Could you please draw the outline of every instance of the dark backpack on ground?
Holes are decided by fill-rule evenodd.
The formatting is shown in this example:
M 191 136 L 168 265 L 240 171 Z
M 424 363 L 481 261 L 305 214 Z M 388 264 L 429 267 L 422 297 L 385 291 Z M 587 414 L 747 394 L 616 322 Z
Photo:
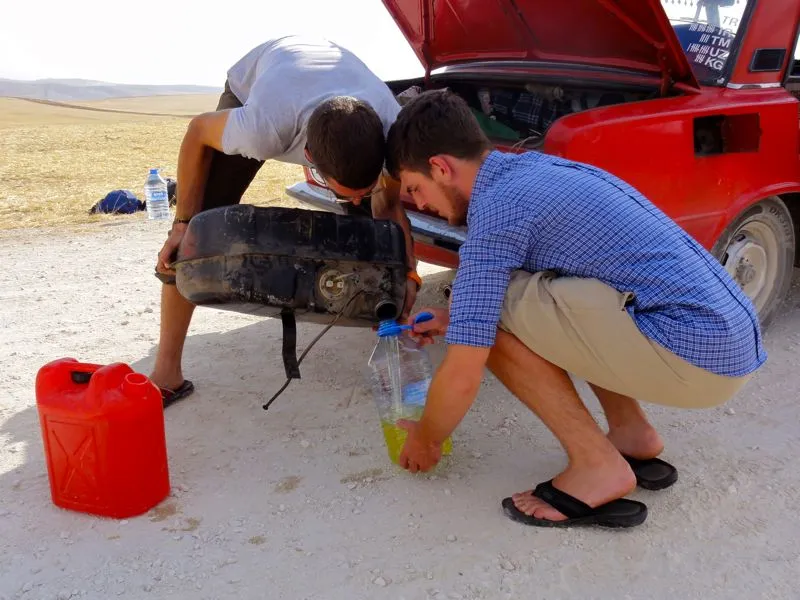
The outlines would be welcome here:
M 89 209 L 90 214 L 106 213 L 121 214 L 132 214 L 141 210 L 145 210 L 146 206 L 144 202 L 139 200 L 133 193 L 128 190 L 115 190 L 110 192 L 102 199 Z

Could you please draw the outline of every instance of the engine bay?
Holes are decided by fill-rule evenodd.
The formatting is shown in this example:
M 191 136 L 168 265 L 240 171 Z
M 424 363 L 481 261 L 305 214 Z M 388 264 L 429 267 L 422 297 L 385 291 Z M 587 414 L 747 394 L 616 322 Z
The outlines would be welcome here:
M 449 89 L 465 99 L 482 128 L 491 140 L 496 143 L 534 149 L 542 144 L 548 130 L 559 119 L 570 114 L 605 106 L 643 100 L 658 97 L 657 92 L 635 92 L 616 90 L 604 90 L 535 83 L 500 85 L 484 85 L 477 83 L 459 81 L 451 83 L 435 85 L 432 89 Z M 412 85 L 397 94 L 398 101 L 402 104 L 423 91 L 419 85 Z

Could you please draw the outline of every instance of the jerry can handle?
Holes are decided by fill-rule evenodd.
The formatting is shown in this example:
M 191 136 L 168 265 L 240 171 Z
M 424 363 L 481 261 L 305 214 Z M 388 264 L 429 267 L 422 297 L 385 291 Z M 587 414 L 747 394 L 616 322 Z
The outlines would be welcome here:
M 70 377 L 72 382 L 80 385 L 89 383 L 94 373 L 104 365 L 92 363 L 75 363 L 74 368 L 70 370 Z
M 73 383 L 78 384 L 88 384 L 94 372 L 80 371 L 74 370 L 70 372 L 70 376 Z

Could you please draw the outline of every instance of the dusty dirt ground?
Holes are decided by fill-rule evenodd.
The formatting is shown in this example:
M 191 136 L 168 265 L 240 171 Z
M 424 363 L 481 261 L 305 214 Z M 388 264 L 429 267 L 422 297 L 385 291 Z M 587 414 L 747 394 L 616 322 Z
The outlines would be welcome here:
M 194 397 L 165 411 L 172 495 L 147 515 L 118 522 L 58 509 L 51 503 L 34 393 L 35 372 L 45 363 L 67 355 L 90 363 L 122 361 L 147 374 L 152 365 L 158 329 L 159 283 L 152 275 L 152 264 L 166 229 L 135 215 L 68 231 L 20 230 L 0 233 L 0 443 L 0 599 L 128 598 L 413 599 L 576 598 L 798 598 L 800 520 L 795 509 L 800 486 L 799 400 L 800 288 L 796 280 L 785 309 L 765 337 L 770 362 L 737 398 L 721 408 L 695 412 L 647 408 L 668 443 L 665 456 L 680 468 L 680 481 L 666 492 L 637 491 L 632 497 L 649 504 L 647 523 L 629 531 L 528 529 L 507 519 L 500 510 L 501 498 L 557 474 L 566 460 L 550 432 L 489 375 L 479 399 L 454 436 L 454 453 L 431 475 L 412 476 L 388 463 L 374 407 L 364 385 L 364 367 L 375 338 L 369 330 L 336 328 L 328 333 L 301 364 L 302 374 L 267 413 L 260 406 L 283 382 L 279 321 L 211 309 L 198 309 L 186 346 L 185 373 L 198 386 Z M 436 296 L 447 273 L 428 268 L 426 302 Z M 322 326 L 300 324 L 300 347 L 312 339 Z M 597 401 L 589 397 L 589 407 L 599 417 Z

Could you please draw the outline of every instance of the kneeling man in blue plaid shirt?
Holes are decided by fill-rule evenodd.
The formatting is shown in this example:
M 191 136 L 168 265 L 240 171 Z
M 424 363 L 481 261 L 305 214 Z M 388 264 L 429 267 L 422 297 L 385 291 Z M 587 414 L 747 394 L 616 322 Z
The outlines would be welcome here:
M 718 261 L 635 188 L 597 167 L 535 152 L 516 154 L 496 152 L 463 100 L 448 91 L 429 91 L 404 106 L 390 132 L 388 167 L 420 209 L 430 209 L 455 224 L 468 226 L 448 310 L 432 309 L 437 318 L 414 327 L 425 342 L 443 334 L 448 348 L 431 384 L 425 410 L 419 422 L 401 422 L 409 434 L 401 455 L 401 465 L 412 472 L 427 471 L 439 462 L 442 443 L 461 422 L 477 395 L 485 366 L 553 432 L 568 454 L 568 468 L 549 481 L 503 500 L 504 513 L 518 522 L 540 526 L 595 525 L 624 528 L 642 523 L 648 514 L 645 504 L 623 498 L 637 487 L 661 490 L 677 481 L 677 469 L 659 458 L 664 442 L 646 418 L 638 401 L 683 408 L 714 407 L 732 398 L 766 359 L 755 308 Z M 581 401 L 568 373 L 587 382 L 597 396 L 609 424 L 605 435 Z

